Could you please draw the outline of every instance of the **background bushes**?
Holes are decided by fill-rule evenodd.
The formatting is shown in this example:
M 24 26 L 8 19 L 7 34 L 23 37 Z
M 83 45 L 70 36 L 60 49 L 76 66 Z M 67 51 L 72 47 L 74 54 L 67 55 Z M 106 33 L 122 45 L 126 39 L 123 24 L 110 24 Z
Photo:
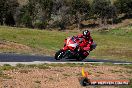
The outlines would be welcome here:
M 58 27 L 62 30 L 63 30 L 72 25 L 76 25 L 77 28 L 80 29 L 82 24 L 81 22 L 85 20 L 89 20 L 93 18 L 97 20 L 95 21 L 99 20 L 99 25 L 101 26 L 103 25 L 104 26 L 108 24 L 109 23 L 113 24 L 114 22 L 117 23 L 120 21 L 120 15 L 131 18 L 132 12 L 132 0 L 114 0 L 114 3 L 113 0 L 28 0 L 27 3 L 23 4 L 17 2 L 17 0 L 0 0 L 0 24 L 3 25 L 16 26 L 23 27 L 27 27 L 34 28 L 43 29 L 51 27 Z

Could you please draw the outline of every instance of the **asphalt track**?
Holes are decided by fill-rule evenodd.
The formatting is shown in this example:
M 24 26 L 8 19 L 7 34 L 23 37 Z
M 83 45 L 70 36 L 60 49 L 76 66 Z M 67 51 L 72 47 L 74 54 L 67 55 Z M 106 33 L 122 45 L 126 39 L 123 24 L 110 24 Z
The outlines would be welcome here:
M 15 65 L 20 63 L 23 64 L 33 64 L 48 63 L 103 63 L 107 62 L 115 64 L 132 64 L 132 62 L 118 61 L 109 60 L 105 59 L 107 60 L 97 59 L 90 59 L 88 58 L 82 61 L 78 61 L 69 59 L 55 60 L 54 57 L 48 56 L 31 55 L 25 55 L 17 54 L 1 53 L 0 56 L 0 65 L 7 64 Z

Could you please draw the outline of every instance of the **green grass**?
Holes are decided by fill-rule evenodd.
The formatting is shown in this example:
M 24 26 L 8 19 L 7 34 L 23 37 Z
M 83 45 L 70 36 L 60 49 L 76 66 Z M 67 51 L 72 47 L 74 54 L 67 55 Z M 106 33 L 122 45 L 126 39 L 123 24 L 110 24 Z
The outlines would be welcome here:
M 57 31 L 39 30 L 24 28 L 20 28 L 10 27 L 0 26 L 0 41 L 7 41 L 14 42 L 16 43 L 25 45 L 30 47 L 32 49 L 30 50 L 18 50 L 13 48 L 9 49 L 3 48 L 0 47 L 0 52 L 10 52 L 21 53 L 30 54 L 34 53 L 35 54 L 39 54 L 54 55 L 54 53 L 58 50 L 63 47 L 63 40 L 69 36 L 76 35 L 82 32 L 75 31 L 63 32 Z M 92 31 L 91 34 L 94 40 L 97 44 L 98 45 L 97 48 L 90 53 L 89 58 L 98 58 L 119 60 L 128 61 L 132 61 L 132 26 L 128 26 L 123 28 L 115 29 L 108 31 L 101 31 L 103 32 L 96 31 Z
M 63 42 L 66 37 L 71 35 L 74 33 L 69 33 L 67 34 L 66 32 L 50 31 L 45 31 L 37 30 L 22 28 L 24 29 L 20 28 L 4 27 L 0 27 L 0 40 L 3 41 L 11 41 L 21 44 L 31 47 L 33 49 L 33 53 L 35 53 L 35 51 L 43 54 L 44 53 L 48 54 L 49 53 L 52 51 L 56 51 L 57 50 L 63 46 Z M 31 53 L 31 51 L 29 52 L 30 51 L 25 52 L 27 51 L 21 53 Z M 10 52 L 11 51 L 13 51 L 13 50 L 6 50 Z M 14 50 L 15 51 L 13 52 L 17 52 L 17 50 Z M 0 50 L 1 52 L 3 51 L 1 50 Z M 4 52 L 6 52 L 5 50 Z
M 132 26 L 130 26 L 126 27 L 117 29 L 114 29 L 109 31 L 95 32 L 92 34 L 94 39 L 98 45 L 96 49 L 97 50 L 94 50 L 91 54 L 92 57 L 99 58 L 114 59 L 114 60 L 116 59 L 121 60 L 132 61 Z
M 10 79 L 13 78 L 8 75 L 4 73 L 4 71 L 16 69 L 15 67 L 8 64 L 4 64 L 3 66 L 0 66 L 0 78 L 6 79 Z
M 0 66 L 0 69 L 1 71 L 6 70 L 10 70 L 17 69 L 15 67 L 8 64 L 4 64 L 3 66 Z

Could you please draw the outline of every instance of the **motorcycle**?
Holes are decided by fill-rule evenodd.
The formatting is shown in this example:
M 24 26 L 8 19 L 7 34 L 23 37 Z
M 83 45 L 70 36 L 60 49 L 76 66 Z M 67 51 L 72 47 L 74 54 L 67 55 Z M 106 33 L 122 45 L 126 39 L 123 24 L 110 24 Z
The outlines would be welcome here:
M 55 57 L 56 60 L 60 60 L 64 58 L 67 59 L 76 59 L 77 61 L 81 61 L 87 57 L 88 54 L 89 55 L 90 54 L 86 51 L 83 51 L 81 46 L 80 45 L 82 42 L 83 41 L 82 38 L 77 38 L 79 37 L 71 36 L 73 37 L 68 37 L 67 40 L 66 38 L 64 42 L 65 42 L 63 49 L 60 49 L 60 50 L 56 52 Z M 95 43 L 91 45 L 91 48 L 89 52 L 96 48 L 96 44 Z M 85 57 L 84 54 L 85 52 L 87 55 Z

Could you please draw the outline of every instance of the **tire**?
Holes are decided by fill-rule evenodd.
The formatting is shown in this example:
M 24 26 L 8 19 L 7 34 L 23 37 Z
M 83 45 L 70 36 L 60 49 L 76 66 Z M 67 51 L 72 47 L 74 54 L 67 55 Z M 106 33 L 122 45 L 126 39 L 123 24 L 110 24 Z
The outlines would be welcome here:
M 87 78 L 82 78 L 80 81 L 81 86 L 87 86 L 91 83 L 89 83 Z
M 77 58 L 77 61 L 81 61 L 85 59 L 87 56 L 84 56 L 82 51 L 81 53 L 80 51 L 80 57 Z M 87 51 L 86 50 L 86 52 L 87 52 Z M 88 53 L 88 55 L 89 55 L 89 54 Z
M 85 58 L 80 57 L 76 59 L 78 60 L 76 61 L 81 61 Z
M 87 56 L 83 56 L 81 55 L 77 60 L 77 61 L 81 61 L 85 59 Z
M 55 57 L 56 60 L 61 60 L 63 58 L 64 52 L 65 51 L 60 50 L 56 52 Z

